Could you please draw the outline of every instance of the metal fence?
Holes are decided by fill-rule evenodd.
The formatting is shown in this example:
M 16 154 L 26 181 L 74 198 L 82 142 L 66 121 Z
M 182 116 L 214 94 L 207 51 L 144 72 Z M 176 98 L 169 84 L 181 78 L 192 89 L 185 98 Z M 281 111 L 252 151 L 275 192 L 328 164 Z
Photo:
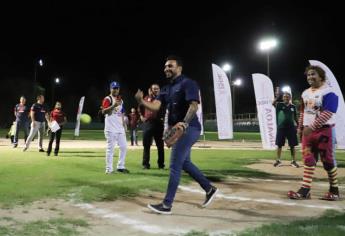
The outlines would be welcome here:
M 234 131 L 237 132 L 258 132 L 259 130 L 259 125 L 256 113 L 246 113 L 244 114 L 235 114 L 233 118 Z M 204 117 L 204 127 L 205 131 L 217 131 L 216 113 L 210 113 L 208 114 L 204 114 L 203 119 Z M 104 123 L 98 122 L 92 122 L 91 124 L 85 125 L 81 124 L 81 128 L 84 129 L 103 129 L 104 127 Z M 70 129 L 74 129 L 76 123 L 72 122 L 68 122 L 65 126 L 65 128 Z
M 242 114 L 235 114 L 233 118 L 233 127 L 235 132 L 259 132 L 259 125 L 256 113 L 246 113 Z M 204 114 L 204 129 L 207 131 L 217 131 L 216 114 L 217 113 L 210 113 L 208 114 Z

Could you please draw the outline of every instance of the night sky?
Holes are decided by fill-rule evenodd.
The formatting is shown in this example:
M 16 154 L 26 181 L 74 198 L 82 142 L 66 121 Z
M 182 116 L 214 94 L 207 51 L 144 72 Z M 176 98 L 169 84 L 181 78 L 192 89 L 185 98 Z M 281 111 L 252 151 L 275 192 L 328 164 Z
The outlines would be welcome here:
M 323 62 L 334 72 L 343 92 L 344 88 L 342 81 L 345 75 L 342 55 L 344 46 L 343 8 L 328 1 L 326 6 L 315 3 L 294 4 L 290 3 L 276 5 L 261 3 L 261 5 L 247 2 L 242 4 L 231 1 L 213 1 L 188 3 L 188 1 L 121 1 L 81 1 L 77 3 L 49 0 L 40 2 L 35 1 L 17 2 L 0 8 L 1 35 L 0 52 L 0 65 L 2 86 L 0 86 L 0 127 L 8 126 L 13 119 L 12 114 L 13 106 L 19 101 L 19 96 L 23 94 L 29 98 L 28 104 L 32 104 L 34 73 L 35 64 L 39 58 L 44 60 L 44 67 L 37 67 L 37 81 L 46 91 L 46 102 L 51 107 L 52 82 L 55 77 L 61 78 L 62 84 L 55 86 L 55 99 L 61 100 L 70 121 L 74 120 L 78 102 L 81 96 L 86 95 L 85 111 L 95 117 L 103 97 L 109 93 L 108 88 L 110 80 L 119 80 L 122 86 L 121 90 L 128 110 L 135 105 L 133 95 L 138 88 L 146 90 L 151 83 L 165 84 L 163 69 L 165 57 L 175 53 L 184 59 L 184 73 L 199 83 L 202 92 L 204 113 L 215 113 L 211 63 L 222 65 L 226 61 L 233 65 L 232 78 L 241 77 L 244 81 L 243 87 L 236 89 L 236 113 L 255 113 L 255 101 L 251 73 L 266 73 L 266 56 L 257 49 L 258 41 L 266 36 L 273 36 L 279 39 L 279 46 L 270 55 L 271 78 L 274 86 L 291 85 L 294 96 L 298 96 L 308 86 L 304 74 L 304 69 L 308 64 L 308 59 L 314 59 Z

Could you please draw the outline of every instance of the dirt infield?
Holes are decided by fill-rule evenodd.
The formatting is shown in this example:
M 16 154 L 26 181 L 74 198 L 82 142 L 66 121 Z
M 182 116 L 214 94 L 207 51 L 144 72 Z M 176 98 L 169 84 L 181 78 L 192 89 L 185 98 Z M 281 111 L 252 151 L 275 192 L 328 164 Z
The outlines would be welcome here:
M 226 149 L 261 149 L 261 142 L 248 142 L 242 141 L 244 142 L 232 141 L 198 141 L 192 148 L 203 148 Z M 106 148 L 106 141 L 98 140 L 61 140 L 60 144 L 61 148 L 86 148 L 84 147 L 91 148 Z M 0 146 L 7 147 L 11 146 L 8 139 L 0 138 Z M 128 149 L 142 149 L 143 147 L 142 145 L 136 146 L 131 146 L 129 141 L 128 143 Z M 37 147 L 38 141 L 36 138 L 33 142 L 31 142 L 30 148 Z M 46 147 L 48 143 L 48 139 L 43 141 L 44 147 Z M 18 148 L 24 148 L 24 143 L 19 143 Z M 152 148 L 156 148 L 155 145 L 152 145 Z
M 303 167 L 298 168 L 294 168 L 290 166 L 290 161 L 282 161 L 282 166 L 278 167 L 274 167 L 273 164 L 274 161 L 270 160 L 263 160 L 259 163 L 258 163 L 246 166 L 246 167 L 262 171 L 270 174 L 274 174 L 278 176 L 280 177 L 278 178 L 285 178 L 290 179 L 292 178 L 301 179 L 301 178 L 303 174 Z M 316 169 L 315 168 L 314 178 L 324 179 L 328 178 L 326 171 L 323 168 L 321 163 L 319 162 Z M 337 175 L 339 177 L 345 177 L 345 168 L 338 168 Z M 302 163 L 298 163 L 301 165 L 302 166 Z

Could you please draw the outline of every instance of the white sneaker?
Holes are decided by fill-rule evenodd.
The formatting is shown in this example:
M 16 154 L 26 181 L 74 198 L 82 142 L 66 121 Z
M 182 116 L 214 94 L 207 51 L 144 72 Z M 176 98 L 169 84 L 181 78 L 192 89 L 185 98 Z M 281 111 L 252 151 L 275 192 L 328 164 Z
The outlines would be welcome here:
M 115 172 L 113 170 L 107 169 L 105 170 L 105 174 L 113 174 Z

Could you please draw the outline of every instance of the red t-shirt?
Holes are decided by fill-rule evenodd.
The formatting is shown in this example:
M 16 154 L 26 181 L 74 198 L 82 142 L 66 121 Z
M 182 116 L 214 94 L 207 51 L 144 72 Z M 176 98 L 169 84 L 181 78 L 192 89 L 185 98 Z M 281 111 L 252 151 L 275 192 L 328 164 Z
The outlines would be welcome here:
M 140 106 L 140 110 L 142 115 L 147 119 L 145 120 L 154 120 L 157 116 L 157 111 L 153 111 L 149 109 L 145 108 L 142 106 Z M 151 103 L 155 100 L 155 98 L 150 96 L 146 96 L 145 98 L 144 96 L 144 100 Z
M 50 118 L 51 116 L 51 120 L 55 120 L 56 122 L 60 124 L 60 123 L 64 122 L 64 118 L 65 116 L 64 112 L 63 112 L 59 109 L 53 109 L 55 110 L 51 111 Z
M 130 113 L 128 116 L 129 120 L 129 124 L 130 128 L 134 129 L 135 128 L 137 127 L 138 123 L 139 117 L 137 113 Z

